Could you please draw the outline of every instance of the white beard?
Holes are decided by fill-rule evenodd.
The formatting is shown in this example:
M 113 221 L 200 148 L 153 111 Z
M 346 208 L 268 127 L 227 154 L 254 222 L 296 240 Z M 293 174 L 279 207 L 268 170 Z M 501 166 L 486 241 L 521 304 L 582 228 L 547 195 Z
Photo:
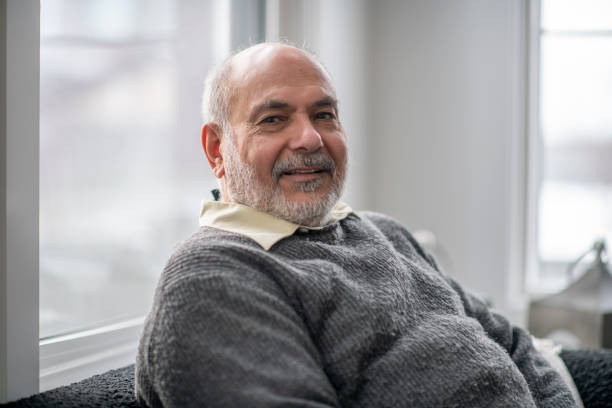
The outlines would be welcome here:
M 337 166 L 329 155 L 325 152 L 320 151 L 308 154 L 296 153 L 287 159 L 275 163 L 272 171 L 273 185 L 264 184 L 257 176 L 254 166 L 240 160 L 233 135 L 225 135 L 229 139 L 224 152 L 225 184 L 229 197 L 224 197 L 225 200 L 230 200 L 273 215 L 299 225 L 316 226 L 324 225 L 329 219 L 331 211 L 338 201 L 342 193 L 345 181 L 346 161 Z M 319 166 L 327 169 L 332 179 L 329 193 L 323 197 L 301 202 L 296 202 L 288 199 L 278 185 L 278 181 L 284 170 L 300 166 Z M 321 185 L 324 179 L 318 178 L 314 180 L 296 184 L 296 189 L 303 192 L 315 192 Z

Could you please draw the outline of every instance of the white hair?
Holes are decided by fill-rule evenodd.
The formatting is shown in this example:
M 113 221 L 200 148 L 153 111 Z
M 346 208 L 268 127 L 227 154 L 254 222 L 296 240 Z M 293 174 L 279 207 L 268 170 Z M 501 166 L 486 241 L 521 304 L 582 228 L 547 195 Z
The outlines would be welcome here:
M 230 115 L 229 106 L 229 100 L 231 95 L 229 83 L 232 67 L 232 61 L 235 53 L 227 58 L 220 64 L 209 71 L 204 82 L 204 88 L 202 100 L 202 112 L 204 123 L 216 123 L 221 127 L 222 133 L 228 133 L 230 129 L 229 119 Z

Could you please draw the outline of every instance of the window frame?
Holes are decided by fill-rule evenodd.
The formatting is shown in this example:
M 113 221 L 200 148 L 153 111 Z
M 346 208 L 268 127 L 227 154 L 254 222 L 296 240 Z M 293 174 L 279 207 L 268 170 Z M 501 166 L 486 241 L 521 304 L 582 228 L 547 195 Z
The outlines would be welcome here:
M 528 41 L 527 92 L 527 165 L 526 232 L 526 286 L 528 294 L 532 295 L 537 287 L 536 283 L 539 275 L 537 237 L 538 239 L 538 214 L 539 192 L 542 180 L 541 161 L 543 147 L 540 126 L 540 94 L 539 90 L 540 78 L 540 16 L 541 4 L 540 0 L 530 0 L 528 14 Z
M 64 335 L 57 336 L 40 340 L 40 392 L 48 390 L 113 369 L 123 367 L 134 363 L 136 355 L 139 338 L 143 328 L 144 316 L 142 317 L 120 322 L 106 326 Z
M 528 55 L 527 129 L 528 146 L 527 151 L 527 170 L 526 231 L 526 287 L 528 295 L 532 298 L 538 298 L 546 296 L 559 290 L 558 285 L 550 281 L 543 281 L 543 270 L 552 271 L 562 279 L 567 279 L 567 269 L 574 261 L 551 260 L 544 262 L 539 260 L 539 207 L 540 193 L 544 180 L 544 168 L 543 159 L 545 155 L 545 146 L 541 124 L 541 43 L 544 32 L 541 20 L 542 0 L 529 0 Z M 588 30 L 565 31 L 561 30 L 560 34 L 588 33 Z M 606 30 L 604 35 L 610 35 Z M 585 246 L 584 251 L 590 249 Z M 596 33 L 602 33 L 598 29 Z
M 0 212 L 2 219 L 2 232 L 0 240 L 0 299 L 3 305 L 0 320 L 0 402 L 11 401 L 37 392 L 39 384 L 38 305 L 38 264 L 39 130 L 39 50 L 40 8 L 38 0 L 20 1 L 1 0 L 0 5 L 0 17 L 2 21 L 1 57 L 3 61 L 0 93 L 3 99 L 1 119 L 3 131 L 0 137 L 0 152 L 3 164 L 0 174 Z

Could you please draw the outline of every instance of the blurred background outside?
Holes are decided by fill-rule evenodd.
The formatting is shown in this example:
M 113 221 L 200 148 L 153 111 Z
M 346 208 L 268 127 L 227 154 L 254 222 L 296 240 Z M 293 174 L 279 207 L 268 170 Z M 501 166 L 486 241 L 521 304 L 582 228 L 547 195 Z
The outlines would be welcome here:
M 206 165 L 200 146 L 200 102 L 203 78 L 208 68 L 228 53 L 229 18 L 222 2 L 157 0 L 153 1 L 112 0 L 94 1 L 49 0 L 41 2 L 40 252 L 40 334 L 41 338 L 144 315 L 149 306 L 157 278 L 174 245 L 197 229 L 200 202 L 216 184 Z M 204 21 L 216 21 L 212 28 Z

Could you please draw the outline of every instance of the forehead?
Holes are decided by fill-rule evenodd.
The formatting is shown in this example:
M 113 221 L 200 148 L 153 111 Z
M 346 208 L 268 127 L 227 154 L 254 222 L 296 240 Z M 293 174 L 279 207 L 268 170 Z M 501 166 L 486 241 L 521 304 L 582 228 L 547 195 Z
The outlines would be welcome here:
M 231 81 L 232 95 L 230 101 L 233 116 L 242 112 L 254 103 L 278 91 L 290 95 L 294 93 L 286 90 L 294 90 L 296 95 L 300 95 L 302 89 L 320 88 L 321 93 L 334 97 L 336 96 L 328 76 L 319 63 L 300 50 L 285 46 L 265 46 L 258 49 L 237 55 L 233 63 Z

